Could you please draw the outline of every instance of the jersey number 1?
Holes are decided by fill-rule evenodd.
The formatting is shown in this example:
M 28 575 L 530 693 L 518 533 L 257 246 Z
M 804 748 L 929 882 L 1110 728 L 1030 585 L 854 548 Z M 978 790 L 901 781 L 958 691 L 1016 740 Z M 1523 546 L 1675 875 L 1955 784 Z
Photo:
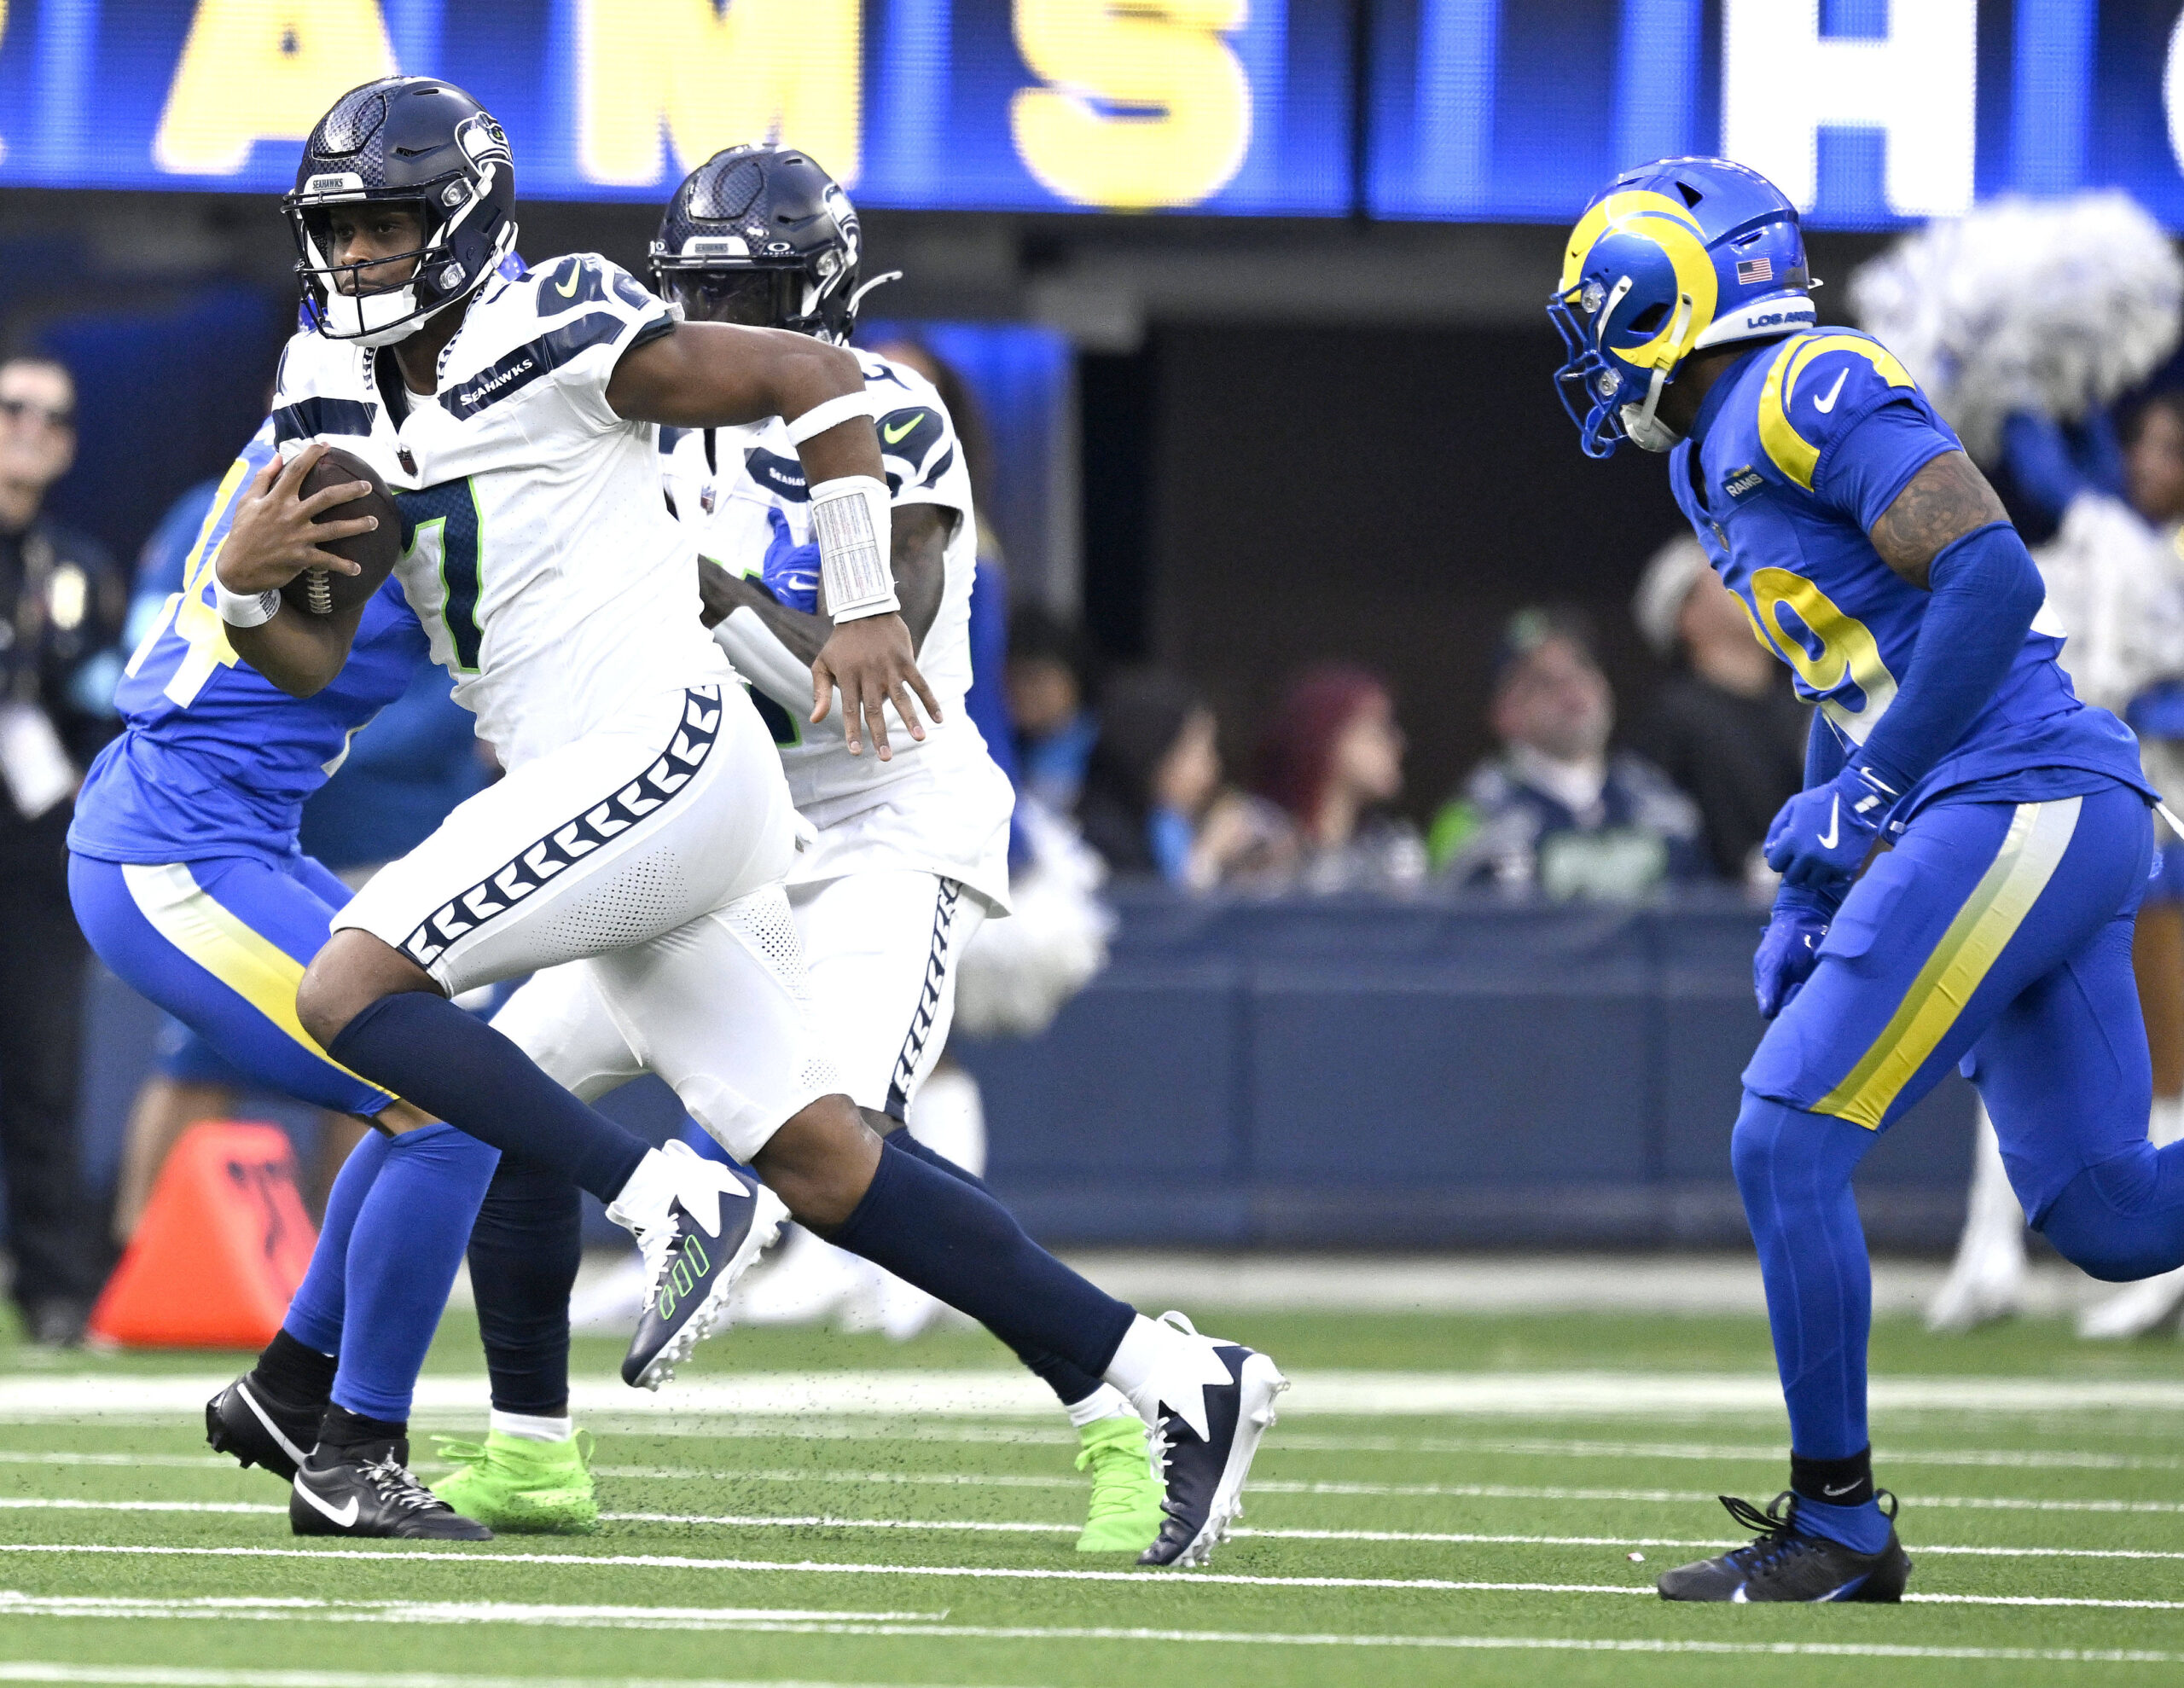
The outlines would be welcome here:
M 478 670 L 482 636 L 477 617 L 481 589 L 480 557 L 481 519 L 472 482 L 468 478 L 413 491 L 395 491 L 392 496 L 402 517 L 404 555 L 411 555 L 428 530 L 437 529 L 444 620 L 460 669 L 469 673 Z

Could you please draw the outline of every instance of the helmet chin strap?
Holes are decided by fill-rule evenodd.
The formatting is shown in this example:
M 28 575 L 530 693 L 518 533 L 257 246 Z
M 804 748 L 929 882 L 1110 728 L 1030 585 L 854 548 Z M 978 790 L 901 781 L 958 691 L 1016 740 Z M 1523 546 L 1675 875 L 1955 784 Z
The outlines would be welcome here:
M 1682 442 L 1683 435 L 1658 417 L 1658 403 L 1669 380 L 1669 366 L 1654 368 L 1643 405 L 1623 405 L 1618 412 L 1627 437 L 1641 449 L 1653 453 L 1666 453 Z M 1670 345 L 1678 345 L 1696 308 L 1690 294 L 1679 294 L 1679 304 L 1668 335 Z

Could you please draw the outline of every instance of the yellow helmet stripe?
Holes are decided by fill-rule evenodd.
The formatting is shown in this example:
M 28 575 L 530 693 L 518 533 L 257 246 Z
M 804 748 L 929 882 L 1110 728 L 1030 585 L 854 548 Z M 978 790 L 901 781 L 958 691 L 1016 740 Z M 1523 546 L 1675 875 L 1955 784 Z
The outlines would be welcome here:
M 1814 358 L 1828 351 L 1848 351 L 1866 357 L 1891 387 L 1916 388 L 1914 381 L 1897 358 L 1878 344 L 1862 336 L 1839 333 L 1818 333 L 1797 335 L 1786 341 L 1772 362 L 1757 405 L 1760 439 L 1770 459 L 1794 482 L 1809 491 L 1820 451 L 1798 433 L 1786 415 L 1798 378 Z

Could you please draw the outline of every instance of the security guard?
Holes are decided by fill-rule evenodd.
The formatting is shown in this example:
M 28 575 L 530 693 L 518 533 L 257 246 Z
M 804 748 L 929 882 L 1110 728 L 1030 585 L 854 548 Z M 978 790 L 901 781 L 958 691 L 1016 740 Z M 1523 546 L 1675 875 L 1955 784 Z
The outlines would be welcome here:
M 66 893 L 66 838 L 76 787 L 92 755 L 117 727 L 109 703 L 123 658 L 117 647 L 126 606 L 127 580 L 101 545 L 42 513 L 46 492 L 73 463 L 76 445 L 73 384 L 66 368 L 47 357 L 16 357 L 0 364 L 0 1169 L 5 1169 L 8 1243 L 15 1262 L 13 1292 L 32 1338 L 52 1345 L 77 1341 L 107 1262 L 102 1227 L 92 1222 L 80 1175 L 78 1111 L 80 1026 L 87 951 Z

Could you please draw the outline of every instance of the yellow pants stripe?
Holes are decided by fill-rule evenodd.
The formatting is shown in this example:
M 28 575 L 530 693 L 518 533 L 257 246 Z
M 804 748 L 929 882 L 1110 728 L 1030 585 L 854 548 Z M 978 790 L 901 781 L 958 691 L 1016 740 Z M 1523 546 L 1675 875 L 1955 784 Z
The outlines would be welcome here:
M 2019 803 L 2000 850 L 1921 968 L 1886 1026 L 1848 1076 L 1813 1109 L 1877 1130 L 1900 1093 L 1942 1041 L 2045 889 L 2074 834 L 2082 800 L 2074 797 L 2053 802 Z
M 372 1088 L 391 1102 L 393 1095 L 330 1059 L 299 1024 L 294 1003 L 305 966 L 245 923 L 196 885 L 186 864 L 157 865 L 123 864 L 122 873 L 131 897 L 148 922 L 177 948 L 250 1003 L 265 1018 L 316 1059 Z

